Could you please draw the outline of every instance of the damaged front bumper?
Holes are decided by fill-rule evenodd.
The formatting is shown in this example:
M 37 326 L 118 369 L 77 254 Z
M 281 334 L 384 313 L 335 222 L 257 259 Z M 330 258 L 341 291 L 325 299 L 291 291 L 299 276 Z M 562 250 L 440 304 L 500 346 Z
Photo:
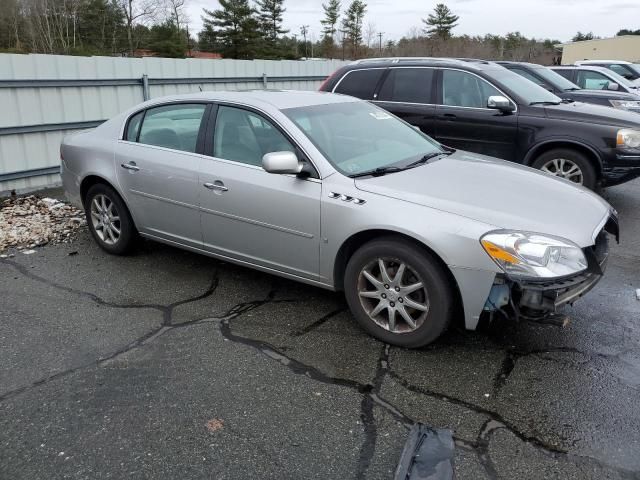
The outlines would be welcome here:
M 492 316 L 495 312 L 500 312 L 510 318 L 532 320 L 544 320 L 557 314 L 558 310 L 565 305 L 573 303 L 593 288 L 601 279 L 606 268 L 609 254 L 609 233 L 619 240 L 619 230 L 617 218 L 613 213 L 603 228 L 596 237 L 594 245 L 583 249 L 588 264 L 587 269 L 577 274 L 567 277 L 552 279 L 517 280 L 511 279 L 505 275 L 498 275 L 493 285 L 483 311 Z

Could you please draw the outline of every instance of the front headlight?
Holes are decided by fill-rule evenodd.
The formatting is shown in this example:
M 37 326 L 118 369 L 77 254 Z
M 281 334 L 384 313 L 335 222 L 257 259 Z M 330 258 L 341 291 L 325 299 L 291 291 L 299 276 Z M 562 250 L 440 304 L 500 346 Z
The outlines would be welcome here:
M 640 101 L 626 100 L 610 100 L 612 107 L 620 109 L 631 110 L 640 110 Z
M 630 129 L 622 129 L 617 131 L 616 144 L 617 147 L 634 148 L 640 148 L 640 130 Z
M 574 274 L 587 269 L 587 260 L 581 248 L 572 242 L 562 238 L 529 232 L 498 230 L 485 234 L 480 241 L 487 254 L 502 268 L 507 275 L 513 278 L 552 278 Z

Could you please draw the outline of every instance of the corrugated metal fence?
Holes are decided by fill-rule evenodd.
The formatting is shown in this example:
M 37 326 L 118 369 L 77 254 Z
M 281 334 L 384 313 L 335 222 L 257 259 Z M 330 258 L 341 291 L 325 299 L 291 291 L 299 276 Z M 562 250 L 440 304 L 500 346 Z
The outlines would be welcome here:
M 308 90 L 316 90 L 324 78 L 345 63 L 340 61 L 300 61 L 169 59 L 159 58 L 79 57 L 69 56 L 0 54 L 0 192 L 47 186 L 58 182 L 59 145 L 62 138 L 73 131 L 93 127 L 114 115 L 146 99 L 166 95 L 204 90 L 223 90 L 257 88 L 274 88 Z

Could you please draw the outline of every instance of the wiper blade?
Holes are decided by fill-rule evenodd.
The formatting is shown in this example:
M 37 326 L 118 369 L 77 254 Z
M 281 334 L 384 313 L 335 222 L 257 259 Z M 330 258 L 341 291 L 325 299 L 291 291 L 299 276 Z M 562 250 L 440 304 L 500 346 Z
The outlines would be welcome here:
M 393 173 L 398 172 L 404 170 L 404 168 L 396 167 L 377 167 L 379 168 L 349 175 L 350 178 L 354 178 L 366 176 L 382 176 L 388 173 Z
M 443 151 L 441 152 L 433 152 L 426 154 L 418 160 L 409 164 L 404 167 L 405 169 L 410 168 L 426 163 L 430 160 L 440 156 L 446 155 L 450 155 L 454 152 L 450 151 Z
M 529 104 L 530 106 L 535 105 L 559 105 L 560 103 L 561 102 L 543 101 L 536 101 L 534 102 L 530 102 Z
M 575 91 L 582 90 L 582 88 L 578 87 L 572 87 L 564 89 L 566 91 Z

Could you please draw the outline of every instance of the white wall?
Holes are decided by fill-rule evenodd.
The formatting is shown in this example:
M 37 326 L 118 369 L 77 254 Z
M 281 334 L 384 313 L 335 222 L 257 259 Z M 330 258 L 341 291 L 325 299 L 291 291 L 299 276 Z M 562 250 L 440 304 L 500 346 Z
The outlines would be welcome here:
M 337 60 L 317 61 L 224 60 L 102 57 L 82 57 L 47 55 L 0 54 L 0 192 L 16 189 L 27 189 L 50 185 L 59 181 L 57 174 L 5 181 L 1 180 L 3 174 L 57 166 L 59 162 L 59 145 L 61 138 L 75 130 L 68 130 L 28 133 L 7 133 L 6 128 L 104 120 L 144 100 L 142 85 L 94 86 L 40 86 L 16 87 L 6 83 L 12 80 L 108 80 L 121 79 L 140 80 L 145 73 L 149 79 L 219 78 L 261 77 L 266 73 L 267 79 L 275 77 L 325 77 L 346 63 Z M 176 85 L 149 85 L 150 98 L 166 95 L 204 90 L 223 90 L 263 88 L 262 81 L 231 83 L 199 82 Z M 316 90 L 322 81 L 318 79 L 282 81 L 268 81 L 268 88 Z

